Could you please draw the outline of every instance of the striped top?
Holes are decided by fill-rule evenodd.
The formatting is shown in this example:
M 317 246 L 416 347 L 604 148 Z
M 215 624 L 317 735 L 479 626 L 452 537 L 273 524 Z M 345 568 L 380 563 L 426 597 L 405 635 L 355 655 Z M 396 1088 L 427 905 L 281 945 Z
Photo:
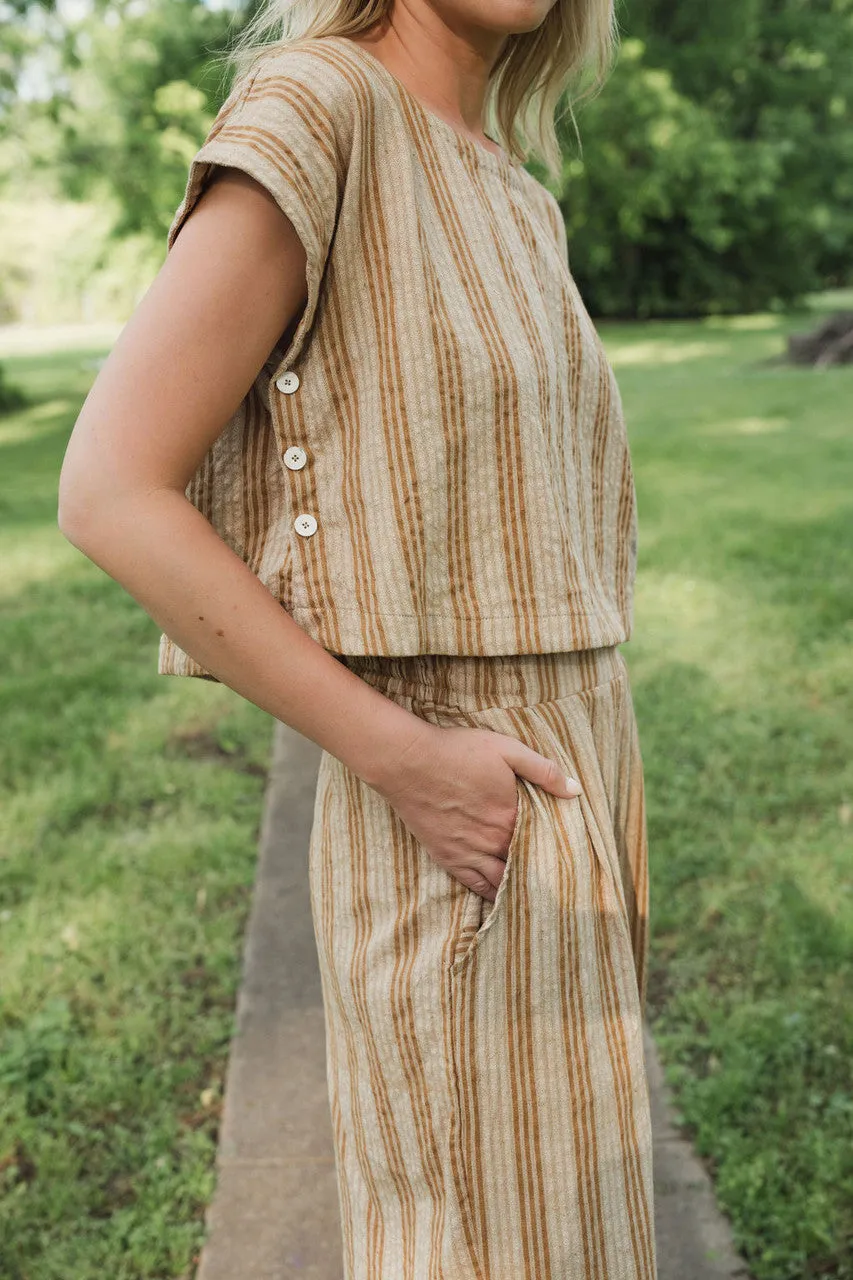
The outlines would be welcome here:
M 186 191 L 168 233 L 169 250 L 216 164 L 242 169 L 269 190 L 298 233 L 306 251 L 307 303 L 295 327 L 279 343 L 187 487 L 187 495 L 305 631 L 332 653 L 495 655 L 563 651 L 617 644 L 630 637 L 637 542 L 634 483 L 621 402 L 615 378 L 570 272 L 564 223 L 555 197 L 508 153 L 488 150 L 421 103 L 373 54 L 343 36 L 311 37 L 267 54 L 232 90 L 191 163 Z M 160 641 L 159 672 L 215 678 L 163 634 Z

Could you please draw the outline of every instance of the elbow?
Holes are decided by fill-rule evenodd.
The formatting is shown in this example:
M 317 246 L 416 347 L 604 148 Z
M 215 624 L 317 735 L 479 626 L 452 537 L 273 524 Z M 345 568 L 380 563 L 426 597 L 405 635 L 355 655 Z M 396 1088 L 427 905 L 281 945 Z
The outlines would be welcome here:
M 87 539 L 82 527 L 79 517 L 69 515 L 60 504 L 57 513 L 57 526 L 59 531 L 66 540 L 78 549 L 86 553 Z
M 103 524 L 103 515 L 106 504 L 106 496 L 68 469 L 63 469 L 59 483 L 57 509 L 57 527 L 64 538 L 87 555 L 97 540 L 96 530 Z
M 86 503 L 81 500 L 81 496 L 73 478 L 63 470 L 59 481 L 57 511 L 57 526 L 61 534 L 74 545 L 79 546 L 82 525 L 84 521 Z

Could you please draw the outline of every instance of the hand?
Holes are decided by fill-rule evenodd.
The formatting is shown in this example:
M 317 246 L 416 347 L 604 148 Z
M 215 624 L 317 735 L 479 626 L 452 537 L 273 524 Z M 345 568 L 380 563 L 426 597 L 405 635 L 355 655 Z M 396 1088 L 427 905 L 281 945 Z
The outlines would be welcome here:
M 462 727 L 442 727 L 423 721 L 387 776 L 373 787 L 388 801 L 435 862 L 465 886 L 493 903 L 504 869 L 518 804 L 515 775 L 521 776 L 553 794 L 571 798 L 582 793 L 578 782 L 565 776 L 558 765 L 511 736 L 486 729 Z

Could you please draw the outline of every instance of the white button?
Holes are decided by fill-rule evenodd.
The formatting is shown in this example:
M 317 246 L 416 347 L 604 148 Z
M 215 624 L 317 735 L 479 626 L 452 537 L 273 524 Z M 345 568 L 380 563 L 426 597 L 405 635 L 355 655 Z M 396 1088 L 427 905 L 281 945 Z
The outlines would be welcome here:
M 305 466 L 307 459 L 306 453 L 300 446 L 291 446 L 285 452 L 283 456 L 285 465 L 292 470 L 297 470 L 301 469 Z
M 288 371 L 279 376 L 276 380 L 276 385 L 279 390 L 286 394 L 291 394 L 297 390 L 300 384 L 299 376 L 294 372 Z
M 317 528 L 317 520 L 312 514 L 302 513 L 294 520 L 294 527 L 299 534 L 304 537 L 308 537 L 314 534 Z

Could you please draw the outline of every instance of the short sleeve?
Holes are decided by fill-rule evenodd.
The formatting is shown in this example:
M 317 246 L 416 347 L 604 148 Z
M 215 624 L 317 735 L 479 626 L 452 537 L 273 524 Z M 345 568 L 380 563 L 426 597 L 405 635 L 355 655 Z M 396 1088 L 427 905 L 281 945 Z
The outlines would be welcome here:
M 353 106 L 347 99 L 346 84 L 333 63 L 304 45 L 264 54 L 251 72 L 239 80 L 223 103 L 203 143 L 191 161 L 185 194 L 167 233 L 167 252 L 172 248 L 180 230 L 205 189 L 215 165 L 237 168 L 252 177 L 270 193 L 292 224 L 306 251 L 307 302 L 285 357 L 293 361 L 301 349 L 312 322 L 335 229 L 346 178 L 353 131 Z

